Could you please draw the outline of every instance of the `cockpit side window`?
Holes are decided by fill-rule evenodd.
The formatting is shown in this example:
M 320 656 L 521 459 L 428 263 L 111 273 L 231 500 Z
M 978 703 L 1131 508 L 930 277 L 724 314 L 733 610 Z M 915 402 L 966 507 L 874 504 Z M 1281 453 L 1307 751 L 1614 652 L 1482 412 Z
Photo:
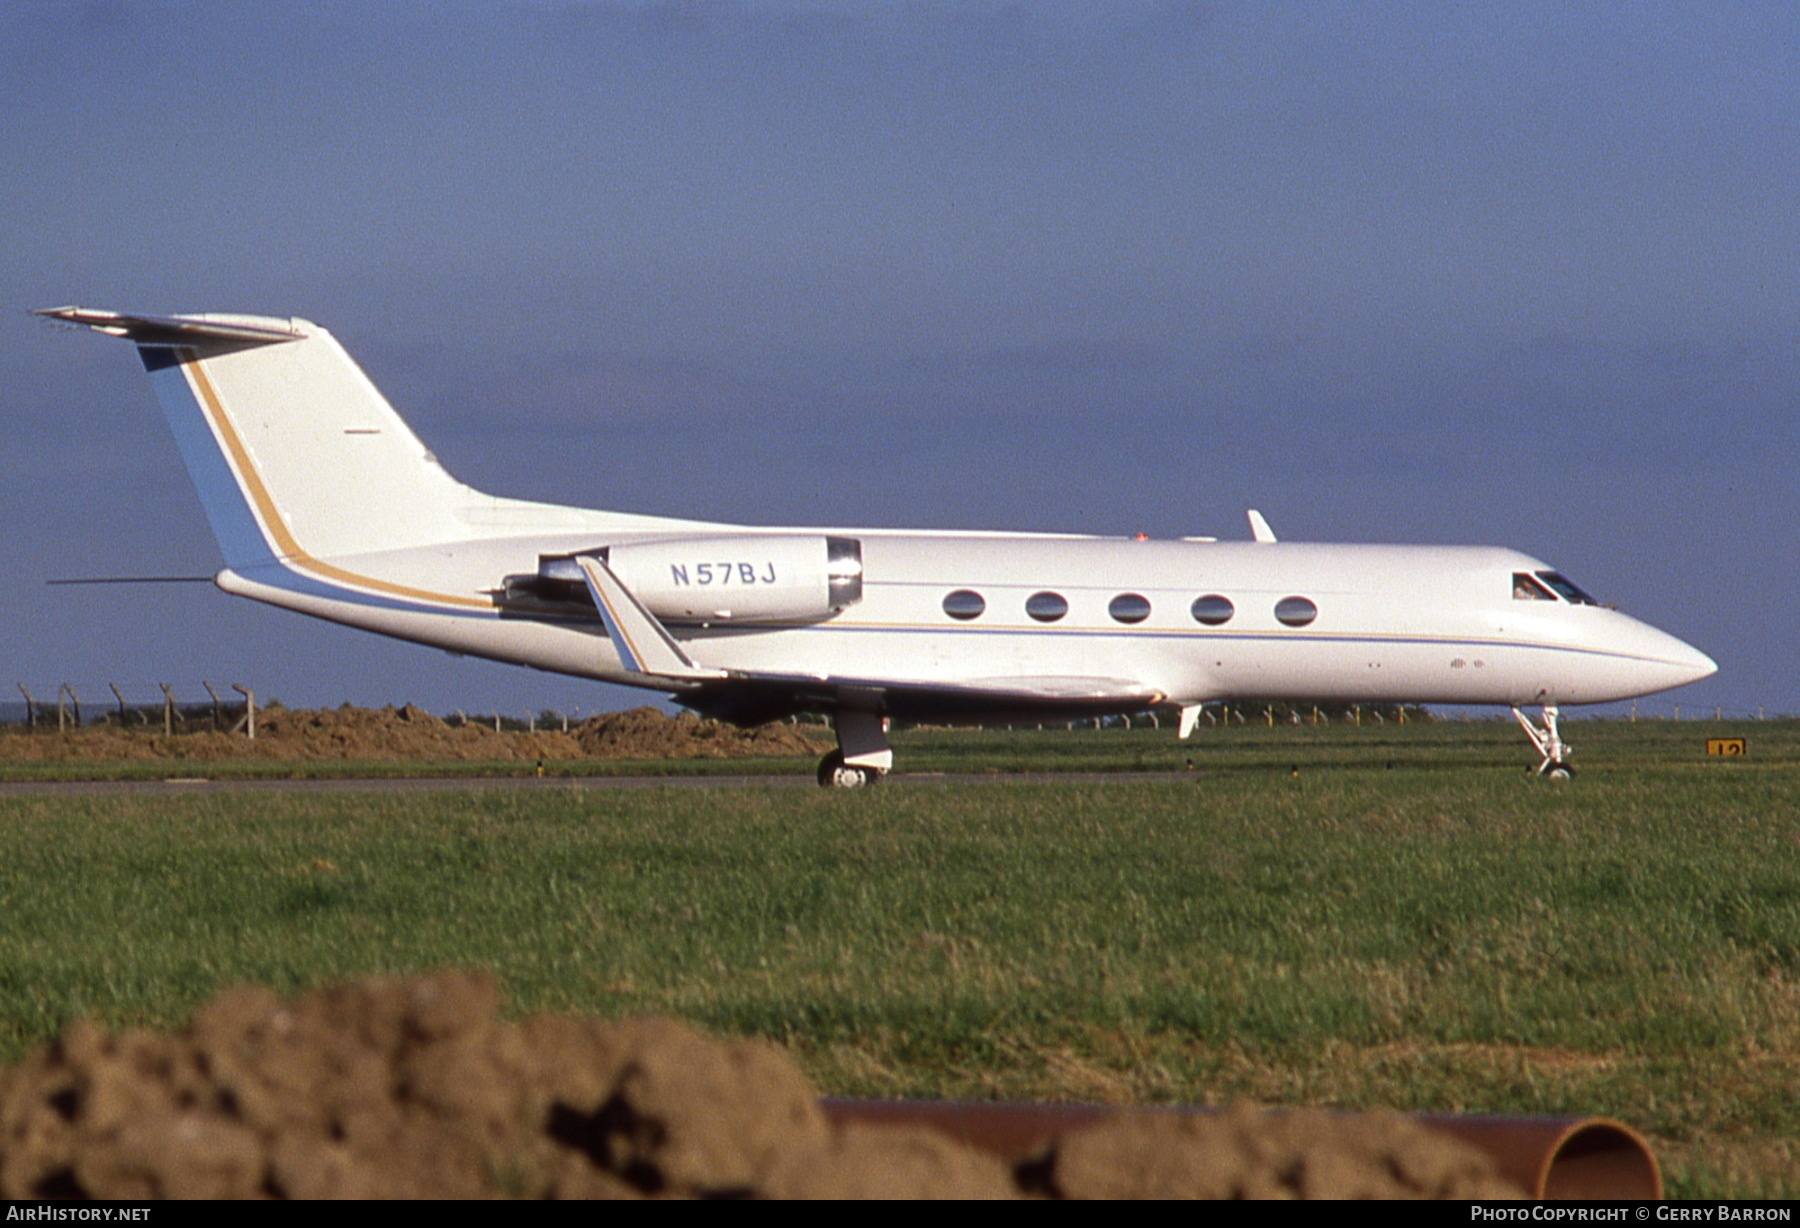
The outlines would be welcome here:
M 1556 601 L 1555 597 L 1544 585 L 1527 573 L 1513 573 L 1513 596 L 1515 600 L 1544 601 Z
M 1566 600 L 1574 604 L 1598 605 L 1597 601 L 1584 591 L 1560 574 L 1552 571 L 1540 571 L 1535 575 Z

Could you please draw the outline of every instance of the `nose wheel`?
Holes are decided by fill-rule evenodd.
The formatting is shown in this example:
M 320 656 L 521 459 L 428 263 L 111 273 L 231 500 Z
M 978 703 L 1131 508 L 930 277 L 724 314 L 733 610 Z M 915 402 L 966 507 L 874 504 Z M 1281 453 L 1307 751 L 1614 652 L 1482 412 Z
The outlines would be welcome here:
M 1567 781 L 1573 778 L 1574 771 L 1567 761 L 1572 752 L 1572 747 L 1561 739 L 1558 724 L 1558 707 L 1552 703 L 1541 706 L 1542 725 L 1536 725 L 1518 706 L 1511 709 L 1512 714 L 1543 758 L 1536 769 L 1536 774 L 1551 780 Z

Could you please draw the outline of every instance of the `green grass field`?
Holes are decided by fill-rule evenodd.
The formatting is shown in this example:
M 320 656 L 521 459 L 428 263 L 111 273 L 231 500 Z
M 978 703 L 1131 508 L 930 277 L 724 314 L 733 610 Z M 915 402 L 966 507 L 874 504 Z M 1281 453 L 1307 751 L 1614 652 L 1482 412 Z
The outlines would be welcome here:
M 1592 722 L 1569 725 L 1582 775 L 1569 786 L 1529 778 L 1523 736 L 1495 724 L 1203 729 L 1189 746 L 1159 732 L 910 733 L 900 740 L 901 765 L 914 771 L 1178 769 L 1174 780 L 905 784 L 845 796 L 792 788 L 663 789 L 0 798 L 0 1058 L 15 1060 L 75 1015 L 166 1027 L 224 984 L 256 980 L 286 990 L 344 976 L 458 965 L 494 969 L 517 1011 L 674 1012 L 718 1031 L 763 1034 L 789 1047 L 828 1093 L 1219 1103 L 1246 1096 L 1266 1103 L 1619 1116 L 1651 1135 L 1679 1194 L 1800 1193 L 1800 726 Z M 1729 733 L 1750 739 L 1744 760 L 1708 759 L 1703 739 Z

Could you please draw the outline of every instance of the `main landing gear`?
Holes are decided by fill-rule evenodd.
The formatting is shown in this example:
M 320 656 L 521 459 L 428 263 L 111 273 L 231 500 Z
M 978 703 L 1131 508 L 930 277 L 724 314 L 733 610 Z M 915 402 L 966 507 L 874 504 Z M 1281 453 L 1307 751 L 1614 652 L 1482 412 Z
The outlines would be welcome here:
M 1572 753 L 1572 747 L 1561 739 L 1558 726 L 1558 707 L 1552 703 L 1541 706 L 1542 726 L 1534 725 L 1521 709 L 1515 706 L 1511 710 L 1515 719 L 1524 730 L 1542 757 L 1535 773 L 1547 779 L 1563 781 L 1571 779 L 1574 773 L 1567 760 Z
M 893 753 L 887 738 L 887 720 L 878 713 L 840 708 L 833 720 L 840 746 L 824 757 L 819 766 L 817 776 L 820 785 L 829 788 L 864 788 L 876 784 L 892 769 Z

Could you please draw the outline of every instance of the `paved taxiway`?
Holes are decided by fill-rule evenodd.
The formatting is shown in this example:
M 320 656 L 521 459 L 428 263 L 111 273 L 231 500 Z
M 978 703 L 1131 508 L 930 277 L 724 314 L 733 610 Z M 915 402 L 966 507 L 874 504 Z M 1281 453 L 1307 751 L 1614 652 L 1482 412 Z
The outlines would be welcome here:
M 819 787 L 805 775 L 721 775 L 717 776 L 477 777 L 277 779 L 223 779 L 179 778 L 115 781 L 33 781 L 0 783 L 0 796 L 89 796 L 202 794 L 240 792 L 303 793 L 472 791 L 566 789 L 608 791 L 661 788 Z M 925 785 L 999 785 L 1017 783 L 1106 783 L 1191 780 L 1206 774 L 1190 771 L 1103 773 L 925 773 L 892 775 L 879 788 Z

